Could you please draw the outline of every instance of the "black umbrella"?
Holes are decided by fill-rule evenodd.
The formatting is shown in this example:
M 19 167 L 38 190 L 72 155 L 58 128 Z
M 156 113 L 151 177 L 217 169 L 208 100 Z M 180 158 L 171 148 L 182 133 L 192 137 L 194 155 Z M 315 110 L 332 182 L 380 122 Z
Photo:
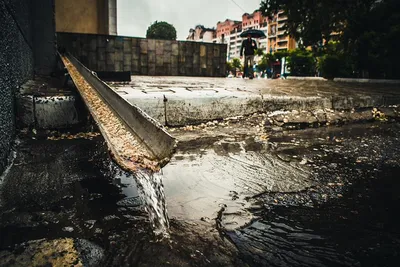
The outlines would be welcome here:
M 247 30 L 241 33 L 240 36 L 241 37 L 243 38 L 249 36 L 247 35 L 251 35 L 252 38 L 259 38 L 266 37 L 266 36 L 263 31 L 259 30 L 251 29 L 249 30 Z

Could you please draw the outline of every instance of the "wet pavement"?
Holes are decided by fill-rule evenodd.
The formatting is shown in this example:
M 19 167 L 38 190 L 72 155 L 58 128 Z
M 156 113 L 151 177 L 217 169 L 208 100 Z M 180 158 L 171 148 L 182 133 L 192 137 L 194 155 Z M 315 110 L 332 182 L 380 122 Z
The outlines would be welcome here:
M 374 84 L 308 80 L 287 80 L 255 79 L 251 80 L 234 78 L 177 77 L 163 77 L 133 76 L 131 83 L 112 83 L 111 85 L 122 98 L 137 106 L 162 124 L 172 126 L 181 126 L 205 122 L 210 120 L 221 119 L 231 116 L 246 116 L 258 112 L 272 112 L 280 110 L 290 111 L 295 110 L 302 110 L 310 112 L 332 110 L 339 111 L 363 108 L 387 107 L 400 104 L 399 84 Z
M 40 266 L 50 262 L 55 267 L 69 255 L 75 266 L 396 266 L 400 256 L 400 238 L 398 208 L 400 201 L 399 188 L 400 124 L 379 122 L 288 131 L 264 132 L 258 117 L 230 121 L 230 126 L 214 124 L 203 127 L 169 128 L 170 132 L 180 140 L 176 155 L 160 174 L 139 173 L 132 175 L 122 171 L 110 161 L 102 137 L 90 134 L 88 139 L 81 139 L 82 135 L 71 135 L 71 139 L 45 138 L 31 134 L 20 134 L 13 165 L 0 179 L 0 266 Z M 153 231 L 167 226 L 169 217 L 169 236 L 161 240 Z

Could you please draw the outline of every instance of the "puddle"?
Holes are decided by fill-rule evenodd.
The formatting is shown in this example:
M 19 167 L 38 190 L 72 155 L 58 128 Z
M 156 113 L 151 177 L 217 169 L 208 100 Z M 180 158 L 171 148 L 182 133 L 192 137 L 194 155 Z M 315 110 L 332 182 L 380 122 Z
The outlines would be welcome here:
M 270 153 L 263 143 L 257 143 L 252 140 L 235 141 L 222 139 L 211 144 L 205 139 L 206 148 L 202 148 L 195 139 L 195 146 L 184 145 L 185 149 L 177 152 L 168 165 L 163 168 L 164 181 L 169 213 L 170 217 L 186 220 L 213 220 L 218 216 L 218 212 L 223 208 L 224 223 L 227 228 L 242 226 L 252 220 L 252 215 L 247 210 L 251 203 L 246 200 L 265 191 L 297 192 L 311 186 L 313 181 L 309 179 L 310 173 L 306 166 L 277 160 L 275 156 Z

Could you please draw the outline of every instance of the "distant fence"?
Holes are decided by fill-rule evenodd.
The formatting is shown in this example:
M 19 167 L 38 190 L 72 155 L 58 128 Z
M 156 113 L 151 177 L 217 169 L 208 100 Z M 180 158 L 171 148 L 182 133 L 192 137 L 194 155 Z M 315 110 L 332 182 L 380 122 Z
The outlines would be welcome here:
M 69 52 L 76 57 L 91 70 L 104 71 L 130 71 L 134 75 L 184 76 L 197 76 L 220 77 L 226 76 L 226 59 L 227 47 L 223 44 L 161 40 L 148 39 L 118 36 L 89 34 L 65 33 L 57 33 L 58 48 L 64 48 Z

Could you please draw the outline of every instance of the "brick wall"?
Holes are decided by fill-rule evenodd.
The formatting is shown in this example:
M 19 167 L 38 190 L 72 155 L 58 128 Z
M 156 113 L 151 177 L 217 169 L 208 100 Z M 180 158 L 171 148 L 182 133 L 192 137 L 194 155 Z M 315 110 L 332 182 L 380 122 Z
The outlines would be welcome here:
M 76 57 L 91 70 L 104 71 L 130 71 L 134 75 L 187 76 L 225 77 L 226 73 L 226 45 L 220 44 L 177 41 L 159 40 L 117 36 L 88 34 L 64 33 L 57 33 L 57 38 L 58 46 L 65 48 Z

